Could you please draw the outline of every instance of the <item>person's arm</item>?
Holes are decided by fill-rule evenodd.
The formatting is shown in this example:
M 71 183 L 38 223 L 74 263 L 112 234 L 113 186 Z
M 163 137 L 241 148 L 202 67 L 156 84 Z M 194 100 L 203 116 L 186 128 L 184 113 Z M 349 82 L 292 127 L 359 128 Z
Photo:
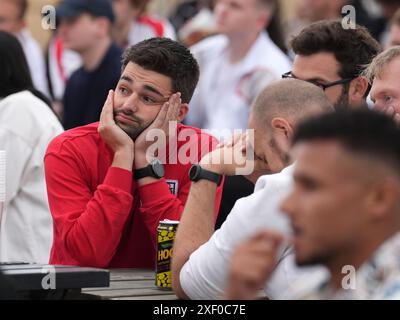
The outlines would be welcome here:
M 202 180 L 197 182 L 193 182 L 190 191 L 188 199 L 182 216 L 180 222 L 174 243 L 174 247 L 171 271 L 173 289 L 179 298 L 187 299 L 188 297 L 181 287 L 179 277 L 182 267 L 189 257 L 191 253 L 210 238 L 214 231 L 214 221 L 215 203 L 217 187 L 215 183 L 206 180 Z
M 105 142 L 114 152 L 114 157 L 111 166 L 108 170 L 103 183 L 97 186 L 94 192 L 90 188 L 91 179 L 83 163 L 79 162 L 80 157 L 75 148 L 67 143 L 59 143 L 57 139 L 50 144 L 45 159 L 45 169 L 49 203 L 55 227 L 57 237 L 62 237 L 54 240 L 56 244 L 62 243 L 64 251 L 81 265 L 104 267 L 108 265 L 114 255 L 122 234 L 124 225 L 129 215 L 133 201 L 131 193 L 132 187 L 132 169 L 134 157 L 134 143 L 127 134 L 115 124 L 113 117 L 113 93 L 111 90 L 103 108 L 98 129 L 100 135 Z
M 181 285 L 180 280 L 180 275 L 182 267 L 188 260 L 190 255 L 203 244 L 208 241 L 214 232 L 213 217 L 216 192 L 216 187 L 215 183 L 208 181 L 202 180 L 197 182 L 193 183 L 188 198 L 175 239 L 171 271 L 173 288 L 178 297 L 183 298 L 188 298 Z M 238 167 L 243 166 L 245 158 L 242 155 L 244 139 L 241 137 L 236 137 L 233 141 L 221 146 L 212 152 L 208 154 L 200 161 L 200 165 L 205 169 L 220 174 L 226 174 L 233 175 Z M 227 161 L 227 164 L 223 163 L 226 159 L 238 161 Z
M 290 225 L 288 219 L 280 212 L 280 203 L 290 189 L 291 183 L 291 170 L 286 170 L 277 175 L 265 176 L 257 182 L 254 193 L 247 197 L 237 200 L 226 220 L 218 230 L 203 244 L 197 243 L 197 239 L 191 236 L 189 229 L 197 226 L 196 220 L 191 218 L 193 214 L 185 209 L 175 242 L 172 263 L 173 286 L 182 298 L 188 297 L 192 299 L 217 299 L 222 298 L 226 288 L 231 255 L 238 244 L 261 228 L 273 230 L 286 235 L 290 235 Z M 264 289 L 266 295 L 280 291 L 289 285 L 288 281 L 291 277 L 276 278 L 274 273 L 270 286 L 266 284 Z M 283 259 L 285 255 L 286 245 L 279 250 L 279 260 Z M 186 234 L 185 238 L 178 236 L 183 230 Z
M 52 143 L 45 158 L 45 170 L 48 198 L 55 229 L 55 245 L 62 244 L 62 248 L 54 247 L 52 249 L 66 251 L 68 255 L 81 266 L 102 267 L 107 267 L 115 253 L 121 237 L 124 225 L 129 215 L 134 200 L 131 194 L 132 184 L 132 173 L 127 170 L 113 166 L 109 168 L 104 180 L 93 193 L 88 184 L 89 178 L 84 174 L 80 165 L 76 163 L 76 159 L 65 145 L 60 151 L 54 152 Z M 60 263 L 60 261 L 50 261 L 50 263 Z

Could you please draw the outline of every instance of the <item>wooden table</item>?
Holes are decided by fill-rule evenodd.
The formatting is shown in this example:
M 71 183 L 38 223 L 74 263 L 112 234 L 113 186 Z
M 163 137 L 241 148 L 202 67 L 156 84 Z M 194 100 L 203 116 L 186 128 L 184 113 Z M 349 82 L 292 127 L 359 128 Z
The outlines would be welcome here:
M 110 269 L 110 287 L 82 289 L 82 293 L 89 298 L 119 300 L 176 300 L 177 298 L 173 291 L 160 289 L 155 286 L 155 271 L 147 269 Z

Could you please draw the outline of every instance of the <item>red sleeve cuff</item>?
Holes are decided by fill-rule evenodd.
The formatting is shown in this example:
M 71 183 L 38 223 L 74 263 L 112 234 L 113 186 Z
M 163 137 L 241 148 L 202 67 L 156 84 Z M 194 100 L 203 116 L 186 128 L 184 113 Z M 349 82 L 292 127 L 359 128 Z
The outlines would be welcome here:
M 158 201 L 163 198 L 171 196 L 171 193 L 168 185 L 165 180 L 165 179 L 158 180 L 158 181 L 144 185 L 138 187 L 141 201 L 142 201 L 142 205 L 144 205 L 150 202 Z
M 127 193 L 131 193 L 132 189 L 132 172 L 121 168 L 115 167 L 110 167 L 104 180 L 103 184 L 106 185 L 117 188 L 121 189 Z

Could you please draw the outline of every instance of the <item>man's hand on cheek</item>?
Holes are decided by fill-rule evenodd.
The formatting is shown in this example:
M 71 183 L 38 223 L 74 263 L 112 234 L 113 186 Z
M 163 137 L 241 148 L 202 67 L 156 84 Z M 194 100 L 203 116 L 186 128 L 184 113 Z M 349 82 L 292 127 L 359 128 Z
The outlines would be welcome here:
M 122 130 L 115 122 L 113 114 L 113 109 L 114 93 L 111 89 L 104 105 L 100 116 L 100 120 L 98 128 L 98 131 L 101 137 L 105 142 L 114 152 L 118 152 L 122 150 L 131 151 L 133 154 L 134 147 L 134 143 L 127 133 Z
M 111 89 L 105 103 L 103 107 L 98 128 L 98 131 L 101 137 L 109 148 L 113 150 L 114 154 L 112 165 L 113 167 L 117 167 L 131 171 L 134 159 L 134 143 L 127 133 L 122 130 L 115 122 L 113 114 L 113 109 L 114 93 Z

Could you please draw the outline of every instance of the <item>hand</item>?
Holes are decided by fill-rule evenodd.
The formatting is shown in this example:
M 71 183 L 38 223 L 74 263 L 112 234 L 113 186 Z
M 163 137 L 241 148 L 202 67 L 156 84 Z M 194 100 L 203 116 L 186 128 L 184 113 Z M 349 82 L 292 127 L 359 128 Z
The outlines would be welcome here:
M 114 92 L 110 90 L 106 101 L 103 107 L 100 118 L 100 122 L 98 127 L 98 131 L 101 137 L 110 148 L 114 151 L 114 158 L 111 166 L 119 167 L 127 170 L 132 171 L 133 162 L 134 158 L 134 143 L 127 133 L 126 133 L 115 123 L 113 115 L 113 110 Z
M 253 159 L 251 165 L 254 169 L 253 170 L 250 174 L 244 175 L 245 178 L 254 184 L 255 184 L 259 177 L 263 176 L 264 175 L 271 174 L 272 172 L 268 165 L 266 161 L 258 157 L 249 143 L 247 143 L 247 151 L 245 152 L 252 153 L 253 155 Z
M 264 230 L 258 232 L 246 241 L 237 246 L 231 257 L 230 267 L 228 279 L 227 289 L 225 293 L 227 299 L 231 300 L 256 299 L 258 291 L 265 286 L 265 283 L 272 273 L 277 264 L 277 256 L 280 245 L 283 241 L 283 235 L 272 231 Z
M 400 124 L 400 113 L 398 112 L 396 112 L 395 108 L 392 106 L 387 107 L 389 108 L 383 109 L 383 112 L 394 119 L 397 124 Z
M 98 127 L 98 131 L 100 135 L 107 145 L 109 147 L 115 152 L 122 150 L 132 150 L 133 153 L 134 143 L 127 133 L 126 133 L 115 123 L 113 113 L 113 108 L 114 94 L 113 90 L 110 90 L 106 101 L 103 107 L 100 117 L 100 122 Z
M 249 138 L 247 134 L 237 134 L 227 141 L 218 145 L 216 149 L 205 155 L 200 161 L 200 165 L 206 169 L 223 175 L 242 175 L 246 176 L 249 175 L 253 178 L 258 178 L 259 176 L 270 172 L 266 163 L 255 156 L 254 151 L 248 140 Z
M 149 147 L 155 142 L 150 139 L 146 139 L 149 133 L 153 130 L 161 130 L 165 138 L 165 142 L 168 142 L 169 138 L 169 125 L 170 121 L 177 121 L 180 112 L 181 106 L 181 93 L 175 93 L 170 97 L 168 102 L 164 103 L 160 111 L 155 119 L 151 125 L 147 128 L 139 135 L 135 141 L 135 164 L 136 168 L 138 168 L 146 166 L 151 158 L 155 156 L 154 154 L 146 154 Z
M 237 168 L 242 167 L 246 164 L 246 153 L 245 155 L 246 147 L 245 148 L 246 140 L 246 136 L 243 134 L 237 134 L 227 141 L 218 145 L 216 149 L 203 156 L 203 157 L 199 163 L 202 167 L 206 169 L 222 175 L 236 175 Z

